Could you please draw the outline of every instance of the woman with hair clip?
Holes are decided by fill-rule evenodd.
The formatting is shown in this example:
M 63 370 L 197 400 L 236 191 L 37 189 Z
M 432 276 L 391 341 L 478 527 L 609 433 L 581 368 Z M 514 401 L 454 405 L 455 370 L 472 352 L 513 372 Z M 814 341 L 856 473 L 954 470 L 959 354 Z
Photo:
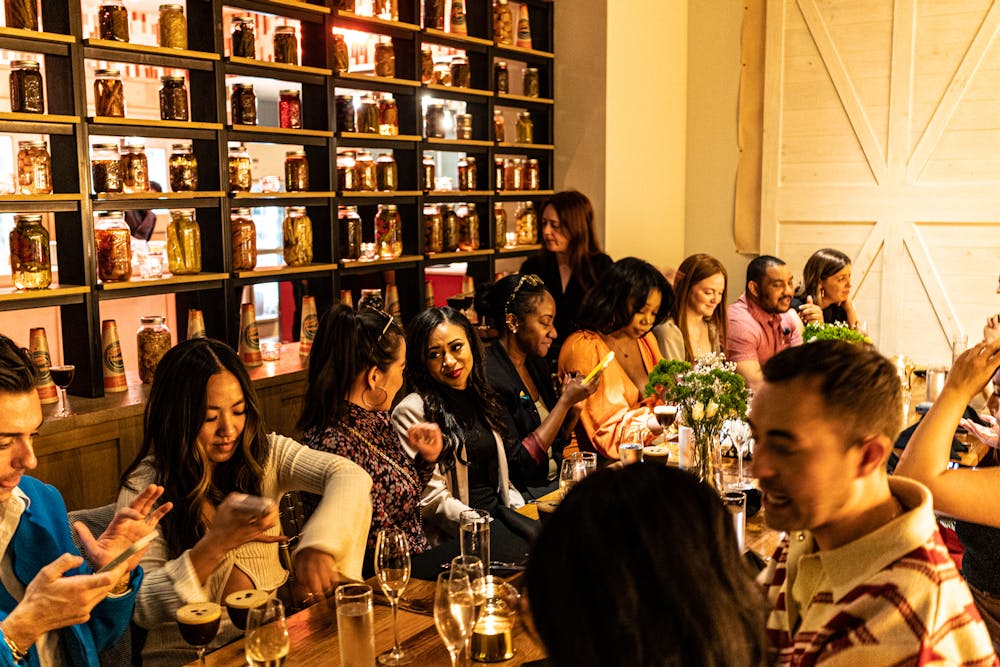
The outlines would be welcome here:
M 566 337 L 578 328 L 577 320 L 585 294 L 601 277 L 613 262 L 601 249 L 594 231 L 594 214 L 591 202 L 584 194 L 574 190 L 557 192 L 541 206 L 541 235 L 544 247 L 538 255 L 525 259 L 518 273 L 539 275 L 555 302 L 556 314 L 554 322 L 558 335 L 551 349 L 550 359 L 555 360 Z
M 669 320 L 655 329 L 657 340 L 666 358 L 693 361 L 711 353 L 722 354 L 727 333 L 727 287 L 728 277 L 725 267 L 715 257 L 699 253 L 687 257 L 677 270 L 674 282 L 676 301 L 671 311 Z
M 504 511 L 524 505 L 524 499 L 510 481 L 517 471 L 531 468 L 535 463 L 520 442 L 506 440 L 505 412 L 487 378 L 483 345 L 466 317 L 452 307 L 426 308 L 408 326 L 406 379 L 410 392 L 392 411 L 392 422 L 403 445 L 412 458 L 418 455 L 408 433 L 411 426 L 422 421 L 436 423 L 441 429 L 444 442 L 433 477 L 424 490 L 422 501 L 426 530 L 432 545 L 458 536 L 459 513 L 471 508 L 488 511 L 492 517 L 501 519 L 491 523 L 491 538 L 494 554 L 507 561 L 524 558 L 528 546 L 524 537 L 507 530 L 508 524 L 515 530 L 519 527 Z
M 606 459 L 618 460 L 618 445 L 623 442 L 648 442 L 662 431 L 650 408 L 641 404 L 649 374 L 663 356 L 651 329 L 663 322 L 673 307 L 673 290 L 659 271 L 647 262 L 631 257 L 616 261 L 598 284 L 588 292 L 581 313 L 582 330 L 570 335 L 559 356 L 559 376 L 577 372 L 585 377 L 614 351 L 614 358 L 603 372 L 597 391 L 581 403 L 580 420 L 574 429 L 573 439 L 565 451 L 595 451 Z
M 152 482 L 163 486 L 175 509 L 161 521 L 162 534 L 153 541 L 141 563 L 147 575 L 137 597 L 134 621 L 148 632 L 142 658 L 145 666 L 182 664 L 194 659 L 194 651 L 181 637 L 175 619 L 177 609 L 186 603 L 208 601 L 222 603 L 229 593 L 244 589 L 276 590 L 289 576 L 280 564 L 277 543 L 286 539 L 281 536 L 276 503 L 287 490 L 304 490 L 324 496 L 302 532 L 294 558 L 294 573 L 299 595 L 307 600 L 331 595 L 342 577 L 359 579 L 371 514 L 371 479 L 360 467 L 341 457 L 309 449 L 286 437 L 265 433 L 257 397 L 242 362 L 231 348 L 218 340 L 190 339 L 169 350 L 159 362 L 145 411 L 143 444 L 137 456 L 123 474 L 118 506 L 127 506 L 138 492 Z M 225 644 L 239 634 L 225 617 L 214 646 Z
M 403 382 L 406 346 L 403 330 L 393 318 L 383 311 L 367 308 L 357 312 L 348 306 L 336 305 L 321 318 L 309 359 L 308 378 L 303 411 L 297 427 L 303 430 L 302 443 L 312 448 L 344 456 L 364 468 L 372 477 L 372 520 L 365 553 L 365 575 L 374 574 L 373 559 L 377 535 L 381 529 L 396 528 L 406 533 L 412 555 L 430 549 L 421 524 L 419 503 L 422 490 L 430 479 L 441 447 L 441 434 L 436 424 L 416 423 L 409 430 L 407 438 L 420 455 L 413 459 L 404 451 L 391 425 L 388 411 Z M 308 517 L 319 498 L 309 494 L 302 497 Z
M 597 390 L 597 382 L 585 383 L 580 375 L 567 375 L 563 380 L 560 394 L 556 393 L 545 357 L 557 334 L 554 322 L 556 311 L 555 302 L 539 276 L 514 273 L 479 291 L 477 311 L 488 316 L 499 333 L 498 340 L 486 348 L 486 364 L 489 378 L 507 412 L 511 434 L 517 438 L 536 464 L 524 479 L 513 479 L 515 485 L 529 496 L 538 498 L 557 486 L 558 466 L 569 433 L 567 420 L 574 421 L 573 406 Z
M 822 310 L 822 321 L 827 323 L 842 322 L 854 329 L 858 323 L 858 317 L 851 296 L 851 259 L 843 252 L 828 247 L 814 252 L 807 261 L 803 271 L 803 285 L 790 306 L 797 311 L 810 300 Z M 818 317 L 811 317 L 807 311 L 802 311 L 802 318 L 805 323 L 819 321 Z

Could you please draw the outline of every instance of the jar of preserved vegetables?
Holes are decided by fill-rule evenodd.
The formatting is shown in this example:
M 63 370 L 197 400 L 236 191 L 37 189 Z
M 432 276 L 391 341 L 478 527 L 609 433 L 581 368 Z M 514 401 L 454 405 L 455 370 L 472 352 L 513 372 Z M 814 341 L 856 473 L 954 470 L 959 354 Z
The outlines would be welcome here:
M 100 39 L 124 42 L 129 42 L 129 35 L 128 12 L 121 0 L 103 0 L 99 6 L 98 13 L 98 35 Z
M 381 77 L 395 77 L 395 57 L 393 44 L 391 40 L 387 42 L 380 42 L 375 44 L 375 52 L 374 56 L 375 60 L 374 67 L 375 75 Z
M 377 104 L 373 97 L 366 95 L 361 98 L 360 103 L 356 111 L 356 123 L 358 132 L 375 134 L 379 134 L 379 114 Z
M 443 104 L 428 104 L 425 114 L 425 134 L 427 138 L 445 138 L 445 108 Z
M 523 183 L 523 172 L 521 160 L 517 157 L 512 159 L 506 159 L 504 163 L 504 184 L 506 189 L 516 191 L 524 190 Z
M 312 223 L 306 212 L 305 207 L 288 207 L 282 224 L 283 238 L 283 256 L 285 263 L 289 266 L 301 266 L 310 264 L 313 259 L 313 236 Z
M 335 99 L 335 106 L 336 128 L 338 132 L 356 132 L 357 130 L 353 95 L 337 95 Z
M 516 129 L 517 143 L 528 144 L 533 143 L 533 122 L 529 111 L 522 111 L 518 113 Z
M 432 52 L 428 49 L 423 49 L 421 53 L 421 83 L 426 84 L 433 82 L 434 62 Z
M 256 267 L 257 259 L 256 228 L 249 208 L 237 208 L 231 213 L 232 265 L 233 271 L 251 271 Z
M 91 170 L 94 189 L 95 193 L 119 193 L 123 191 L 123 185 L 121 175 L 121 166 L 118 145 L 111 143 L 101 143 L 92 145 Z
M 362 223 L 356 206 L 341 206 L 338 210 L 338 222 L 340 230 L 340 250 L 341 260 L 355 261 L 361 258 L 362 230 Z
M 171 219 L 167 227 L 167 258 L 170 272 L 175 275 L 194 274 L 201 272 L 201 250 L 200 229 L 192 210 L 171 210 Z
M 159 21 L 158 25 L 159 39 L 159 45 L 166 48 L 187 49 L 188 44 L 187 35 L 187 27 L 182 4 L 164 4 L 159 6 Z
M 452 86 L 457 87 L 470 88 L 471 72 L 469 63 L 467 57 L 461 56 L 456 56 L 451 59 L 450 65 L 451 81 Z
M 5 10 L 5 21 L 6 27 L 35 31 L 39 30 L 37 0 L 4 0 Z
M 159 92 L 160 120 L 189 121 L 188 102 L 188 96 L 185 78 L 181 76 L 162 76 L 161 81 L 161 87 Z
M 450 67 L 448 63 L 436 63 L 433 70 L 432 83 L 438 85 L 451 86 L 451 78 Z
M 48 194 L 52 193 L 51 160 L 46 141 L 23 141 L 18 143 L 19 150 L 17 156 L 17 182 L 19 194 L 29 195 Z
M 462 191 L 469 191 L 477 189 L 478 178 L 476 161 L 474 157 L 466 156 L 459 159 L 457 164 L 458 174 L 458 189 Z
M 131 248 L 131 236 L 130 229 L 126 222 L 122 211 L 98 212 L 95 224 L 95 237 L 97 253 L 97 271 L 99 279 L 104 282 L 120 282 L 129 281 L 132 275 Z
M 252 186 L 252 162 L 247 149 L 243 143 L 238 145 L 229 147 L 228 154 L 229 189 L 232 191 L 250 191 Z
M 379 191 L 394 191 L 398 189 L 398 177 L 397 164 L 392 154 L 388 153 L 380 153 L 376 161 L 376 189 Z
M 494 65 L 494 90 L 498 93 L 505 94 L 509 92 L 509 77 L 508 66 L 505 61 L 497 61 Z
M 165 323 L 165 318 L 161 316 L 141 316 L 137 335 L 138 370 L 141 381 L 145 384 L 151 384 L 157 367 L 161 359 L 171 347 L 171 334 Z
M 539 70 L 533 67 L 528 67 L 524 70 L 523 79 L 523 95 L 529 97 L 540 97 Z
M 423 4 L 424 10 L 424 27 L 443 31 L 445 26 L 445 0 L 424 0 Z
M 496 0 L 493 6 L 493 30 L 494 40 L 497 44 L 504 45 L 510 45 L 514 44 L 514 26 L 512 13 L 507 0 Z
M 495 231 L 495 248 L 497 249 L 505 247 L 506 243 L 507 219 L 507 213 L 502 202 L 494 202 L 493 208 L 494 208 L 493 214 Z
M 524 202 L 518 208 L 515 214 L 516 236 L 518 245 L 529 245 L 536 244 L 538 240 L 538 221 L 537 214 L 533 206 L 532 202 Z
M 493 124 L 494 140 L 498 143 L 503 143 L 505 140 L 505 122 L 502 110 L 498 108 L 494 108 Z
M 234 16 L 231 21 L 231 44 L 232 56 L 251 59 L 255 59 L 255 26 L 253 17 L 249 15 L 244 16 Z
M 452 205 L 443 205 L 442 209 L 442 213 L 444 233 L 444 251 L 451 252 L 458 250 L 461 229 L 459 218 Z
M 120 156 L 120 170 L 122 177 L 123 189 L 124 193 L 140 193 L 149 191 L 149 180 L 148 163 L 144 148 L 144 143 L 132 140 L 125 144 Z
M 344 36 L 338 33 L 333 33 L 333 46 L 335 73 L 338 75 L 349 71 L 350 61 L 349 53 Z
M 359 185 L 357 181 L 357 172 L 356 153 L 352 151 L 347 151 L 342 153 L 338 153 L 336 161 L 337 167 L 337 178 L 338 190 L 345 191 L 355 191 L 359 189 Z
M 257 105 L 253 85 L 245 83 L 237 83 L 232 85 L 231 102 L 232 125 L 257 125 Z
M 123 85 L 119 70 L 107 69 L 96 69 L 95 74 L 94 86 L 95 98 L 95 112 L 96 116 L 115 117 L 125 117 L 125 109 Z
M 378 104 L 378 110 L 379 122 L 378 129 L 380 135 L 387 136 L 394 136 L 398 135 L 398 108 L 395 100 L 391 95 L 387 94 L 379 99 Z
M 198 168 L 197 161 L 193 153 L 191 143 L 172 144 L 171 152 L 168 162 L 168 172 L 170 188 L 173 192 L 196 191 L 198 183 Z
M 456 139 L 461 140 L 472 140 L 472 115 L 467 113 L 465 114 L 456 114 L 455 117 Z
M 444 247 L 444 233 L 443 220 L 439 206 L 429 204 L 424 206 L 423 212 L 424 224 L 424 251 L 428 253 L 435 253 L 442 252 Z
M 401 221 L 396 205 L 388 205 L 379 205 L 375 220 L 375 244 L 380 259 L 395 259 L 402 255 L 402 238 Z
M 11 111 L 23 113 L 44 113 L 44 85 L 38 62 L 33 60 L 15 60 L 10 62 L 11 72 L 10 77 Z
M 286 191 L 290 192 L 303 191 L 309 191 L 309 169 L 305 151 L 303 150 L 287 151 L 284 164 L 285 183 Z
M 285 25 L 276 27 L 274 32 L 273 39 L 274 62 L 295 65 L 299 65 L 298 50 L 298 40 L 294 26 Z
M 502 191 L 506 189 L 505 180 L 504 159 L 498 157 L 494 159 L 494 189 L 498 191 Z
M 460 218 L 459 250 L 466 251 L 471 251 L 478 250 L 480 246 L 480 241 L 479 230 L 480 224 L 478 214 L 475 203 L 468 203 L 465 212 Z
M 279 91 L 279 125 L 281 128 L 294 129 L 300 129 L 302 126 L 302 116 L 300 95 L 299 90 L 289 89 Z
M 541 179 L 540 166 L 537 159 L 527 159 L 527 165 L 524 169 L 524 184 L 527 190 L 539 190 L 541 186 Z
M 450 25 L 449 30 L 451 33 L 465 35 L 467 34 L 465 0 L 450 0 Z
M 356 179 L 357 189 L 363 191 L 375 191 L 377 182 L 375 160 L 371 152 L 362 150 L 358 152 L 356 160 Z
M 436 162 L 433 153 L 424 153 L 422 158 L 421 167 L 421 189 L 425 191 L 430 192 L 435 190 L 436 168 Z
M 46 289 L 51 283 L 50 235 L 42 224 L 42 216 L 38 214 L 16 214 L 14 217 L 15 225 L 9 235 L 10 261 L 13 285 L 20 290 Z

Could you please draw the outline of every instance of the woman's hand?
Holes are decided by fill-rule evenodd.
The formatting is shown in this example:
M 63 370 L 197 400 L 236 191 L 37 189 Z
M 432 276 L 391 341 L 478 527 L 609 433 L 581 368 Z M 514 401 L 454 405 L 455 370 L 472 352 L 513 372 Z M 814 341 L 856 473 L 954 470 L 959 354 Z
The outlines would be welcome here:
M 963 428 L 973 437 L 989 447 L 998 448 L 998 439 L 997 420 L 991 416 L 983 416 L 982 419 L 987 422 L 988 426 L 983 426 L 969 419 L 964 418 L 960 421 L 959 425 Z
M 1000 337 L 1000 313 L 999 313 L 992 316 L 987 320 L 983 330 L 984 340 L 989 343 L 994 341 Z
M 815 323 L 822 323 L 824 320 L 823 312 L 819 305 L 814 304 L 812 296 L 808 294 L 803 304 L 799 306 L 798 313 L 801 320 L 804 324 Z
M 583 376 L 578 373 L 568 373 L 563 377 L 562 382 L 560 398 L 566 400 L 569 405 L 574 405 L 586 399 L 597 391 L 599 384 L 598 380 L 599 376 L 589 382 L 585 382 Z
M 294 557 L 295 585 L 295 594 L 302 602 L 307 603 L 317 602 L 332 595 L 340 582 L 340 575 L 337 568 L 336 559 L 330 554 L 321 550 L 307 547 L 296 551 Z
M 276 525 L 279 519 L 278 507 L 275 503 L 268 501 L 268 509 L 263 512 L 247 507 L 247 494 L 231 493 L 215 509 L 210 528 L 205 537 L 218 540 L 227 552 L 249 542 L 263 542 L 267 543 L 287 541 L 288 537 L 281 535 L 269 535 L 265 533 Z
M 73 524 L 77 531 L 84 555 L 96 571 L 111 561 L 135 542 L 155 530 L 160 519 L 172 509 L 173 505 L 169 501 L 154 510 L 153 507 L 164 491 L 164 487 L 151 484 L 137 496 L 129 506 L 120 509 L 100 537 L 95 539 L 86 525 L 78 521 Z M 126 572 L 129 572 L 138 565 L 145 551 L 143 548 L 127 560 Z
M 948 391 L 958 392 L 958 396 L 967 403 L 992 377 L 1000 364 L 1000 337 L 991 342 L 982 342 L 968 349 L 957 358 L 949 371 L 943 392 Z
M 423 422 L 414 423 L 408 430 L 407 435 L 410 444 L 426 462 L 435 462 L 440 454 L 442 447 L 442 434 L 438 425 L 433 423 Z

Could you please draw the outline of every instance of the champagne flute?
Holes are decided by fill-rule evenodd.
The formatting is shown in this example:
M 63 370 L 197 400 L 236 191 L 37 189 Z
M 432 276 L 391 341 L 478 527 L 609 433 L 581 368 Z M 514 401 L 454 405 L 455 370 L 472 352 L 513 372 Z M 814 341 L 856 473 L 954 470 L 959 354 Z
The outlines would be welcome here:
M 394 642 L 393 649 L 378 656 L 378 664 L 393 665 L 404 665 L 412 662 L 412 658 L 403 651 L 399 643 L 397 622 L 398 602 L 409 581 L 411 567 L 408 541 L 405 534 L 401 530 L 389 528 L 378 531 L 374 559 L 375 571 L 381 587 L 391 606 L 393 619 L 393 634 Z
M 573 452 L 570 457 L 563 460 L 560 471 L 559 486 L 561 493 L 564 499 L 571 488 L 589 474 L 596 470 L 596 454 L 589 452 Z
M 735 490 L 745 490 L 753 487 L 745 480 L 743 466 L 744 450 L 751 436 L 749 424 L 743 421 L 738 421 L 734 420 L 729 423 L 729 435 L 737 454 L 738 462 L 738 477 L 736 482 L 728 486 Z
M 197 602 L 184 605 L 177 610 L 176 619 L 181 636 L 189 644 L 196 648 L 198 659 L 201 665 L 205 665 L 204 655 L 207 647 L 212 641 L 218 632 L 221 619 L 221 606 L 211 602 Z
M 57 385 L 58 389 L 59 406 L 57 412 L 52 416 L 61 418 L 75 414 L 68 408 L 68 397 L 66 391 L 68 387 L 72 382 L 75 372 L 75 365 L 69 364 L 65 364 L 60 366 L 50 366 L 49 371 L 53 381 Z
M 272 597 L 260 605 L 249 610 L 247 617 L 247 628 L 245 642 L 245 656 L 250 667 L 281 667 L 289 652 L 290 644 L 283 604 L 278 598 Z
M 434 618 L 436 627 L 449 653 L 452 667 L 458 667 L 458 657 L 470 639 L 475 623 L 475 599 L 468 576 L 463 574 L 447 572 L 442 572 L 438 577 L 435 590 L 434 607 Z

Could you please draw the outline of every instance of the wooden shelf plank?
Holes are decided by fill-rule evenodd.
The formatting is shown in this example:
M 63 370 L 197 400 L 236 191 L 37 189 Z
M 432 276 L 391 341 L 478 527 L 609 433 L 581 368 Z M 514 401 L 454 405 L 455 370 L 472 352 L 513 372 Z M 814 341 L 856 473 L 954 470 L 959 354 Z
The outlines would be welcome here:
M 544 247 L 540 244 L 533 244 L 531 245 L 519 245 L 508 247 L 506 246 L 496 250 L 498 255 L 517 254 L 529 253 L 539 251 Z
M 497 196 L 508 197 L 525 197 L 550 196 L 554 194 L 555 190 L 498 190 L 496 192 Z
M 428 37 L 443 39 L 459 42 L 463 42 L 485 46 L 492 46 L 493 42 L 489 40 L 467 35 L 457 34 L 431 28 L 425 28 L 421 31 Z
M 499 143 L 495 146 L 500 149 L 540 150 L 554 150 L 555 146 L 553 144 L 519 143 Z
M 162 192 L 148 191 L 150 192 L 126 193 L 99 193 L 92 196 L 96 201 L 105 202 L 121 201 L 125 202 L 137 200 L 159 200 L 166 201 L 186 199 L 210 199 L 214 198 L 219 199 L 225 197 L 226 193 L 222 191 L 199 191 L 177 192 Z
M 46 32 L 4 27 L 0 27 L 0 37 L 8 37 L 60 44 L 72 44 L 77 42 L 75 36 L 56 33 Z
M 337 137 L 343 139 L 360 140 L 383 141 L 415 142 L 423 140 L 420 135 L 384 135 L 371 133 L 351 132 L 338 132 Z
M 273 62 L 247 58 L 231 56 L 228 56 L 223 59 L 228 63 L 245 66 L 256 67 L 273 71 L 324 76 L 331 76 L 334 72 L 329 69 L 307 66 Z
M 331 13 L 331 9 L 327 7 L 299 1 L 295 0 L 261 0 L 262 4 L 267 4 L 274 5 L 276 9 L 285 8 L 293 9 L 306 12 L 313 12 L 320 15 L 327 15 Z
M 397 21 L 388 20 L 377 17 L 373 17 L 365 16 L 344 10 L 337 10 L 335 14 L 335 20 L 334 25 L 337 26 L 337 19 L 344 19 L 351 22 L 355 22 L 365 24 L 375 29 L 392 29 L 410 32 L 417 32 L 421 30 L 420 26 L 413 24 Z
M 166 287 L 182 285 L 192 285 L 200 283 L 209 283 L 224 280 L 229 276 L 224 273 L 198 273 L 200 274 L 181 275 L 149 280 L 135 279 L 129 281 L 100 283 L 98 287 L 103 291 L 112 291 L 117 292 L 129 290 L 142 290 L 153 287 Z
M 453 200 L 458 201 L 468 197 L 484 197 L 493 195 L 493 191 L 485 190 L 476 190 L 472 191 L 466 190 L 440 191 L 434 190 L 436 191 L 429 191 L 425 194 L 430 197 L 442 198 L 443 197 L 449 198 Z
M 13 287 L 4 288 L 0 289 L 0 302 L 6 302 L 15 301 L 22 302 L 46 300 L 61 297 L 87 294 L 91 289 L 87 286 L 76 286 L 69 285 L 65 286 L 53 286 L 47 289 L 41 290 L 18 290 Z
M 495 44 L 496 48 L 501 51 L 549 59 L 553 59 L 555 53 L 520 47 L 513 45 Z
M 457 251 L 434 253 L 426 253 L 426 261 L 431 262 L 437 262 L 442 260 L 463 259 L 489 256 L 494 254 L 494 249 L 481 249 L 472 251 Z
M 490 147 L 494 145 L 493 141 L 478 140 L 440 139 L 442 138 L 426 138 L 428 144 L 440 146 L 460 146 L 464 145 L 468 146 L 485 147 Z
M 321 130 L 281 128 L 266 126 L 236 124 L 231 126 L 232 132 L 241 132 L 261 134 L 270 134 L 281 135 L 291 137 L 312 137 L 331 138 L 334 132 Z
M 309 191 L 291 192 L 259 192 L 237 191 L 230 194 L 232 200 L 269 200 L 280 201 L 302 199 L 327 199 L 336 197 L 336 192 Z
M 519 102 L 539 104 L 553 105 L 555 100 L 548 98 L 534 97 L 504 93 L 498 93 L 497 96 L 500 100 L 505 101 Z
M 75 124 L 80 122 L 80 117 L 73 115 L 43 114 L 12 112 L 0 112 L 0 121 L 27 122 L 36 123 Z
M 292 267 L 284 265 L 275 267 L 268 267 L 246 271 L 237 272 L 233 275 L 242 280 L 247 279 L 278 277 L 330 271 L 338 269 L 338 265 L 334 263 L 315 263 L 310 265 Z
M 381 77 L 355 73 L 346 72 L 339 74 L 337 78 L 343 80 L 369 84 L 370 85 L 387 84 L 417 88 L 422 86 L 420 81 L 390 77 Z
M 4 194 L 0 195 L 0 203 L 35 202 L 53 202 L 82 201 L 83 197 L 80 193 L 55 193 L 53 194 L 30 195 L 10 194 Z
M 182 129 L 219 131 L 224 127 L 221 123 L 211 123 L 187 121 L 172 121 L 153 119 L 147 119 L 120 117 L 88 116 L 87 121 L 93 124 L 112 125 L 127 127 L 165 127 Z
M 438 91 L 442 92 L 477 96 L 484 97 L 493 97 L 493 91 L 465 87 L 449 86 L 439 84 L 429 83 L 422 86 L 429 91 Z
M 394 259 L 379 259 L 370 261 L 354 260 L 342 260 L 341 265 L 341 271 L 348 273 L 359 273 L 371 271 L 382 270 L 388 267 L 423 261 L 423 256 L 419 255 L 403 255 Z
M 405 197 L 414 197 L 422 195 L 423 191 L 340 191 L 336 194 L 341 198 L 382 198 Z
M 130 43 L 96 38 L 87 38 L 82 41 L 88 46 L 110 49 L 126 52 L 166 56 L 181 59 L 189 59 L 211 61 L 221 60 L 219 54 L 215 53 L 183 49 L 179 49 L 150 45 Z M 183 67 L 183 63 L 178 63 L 178 67 Z

